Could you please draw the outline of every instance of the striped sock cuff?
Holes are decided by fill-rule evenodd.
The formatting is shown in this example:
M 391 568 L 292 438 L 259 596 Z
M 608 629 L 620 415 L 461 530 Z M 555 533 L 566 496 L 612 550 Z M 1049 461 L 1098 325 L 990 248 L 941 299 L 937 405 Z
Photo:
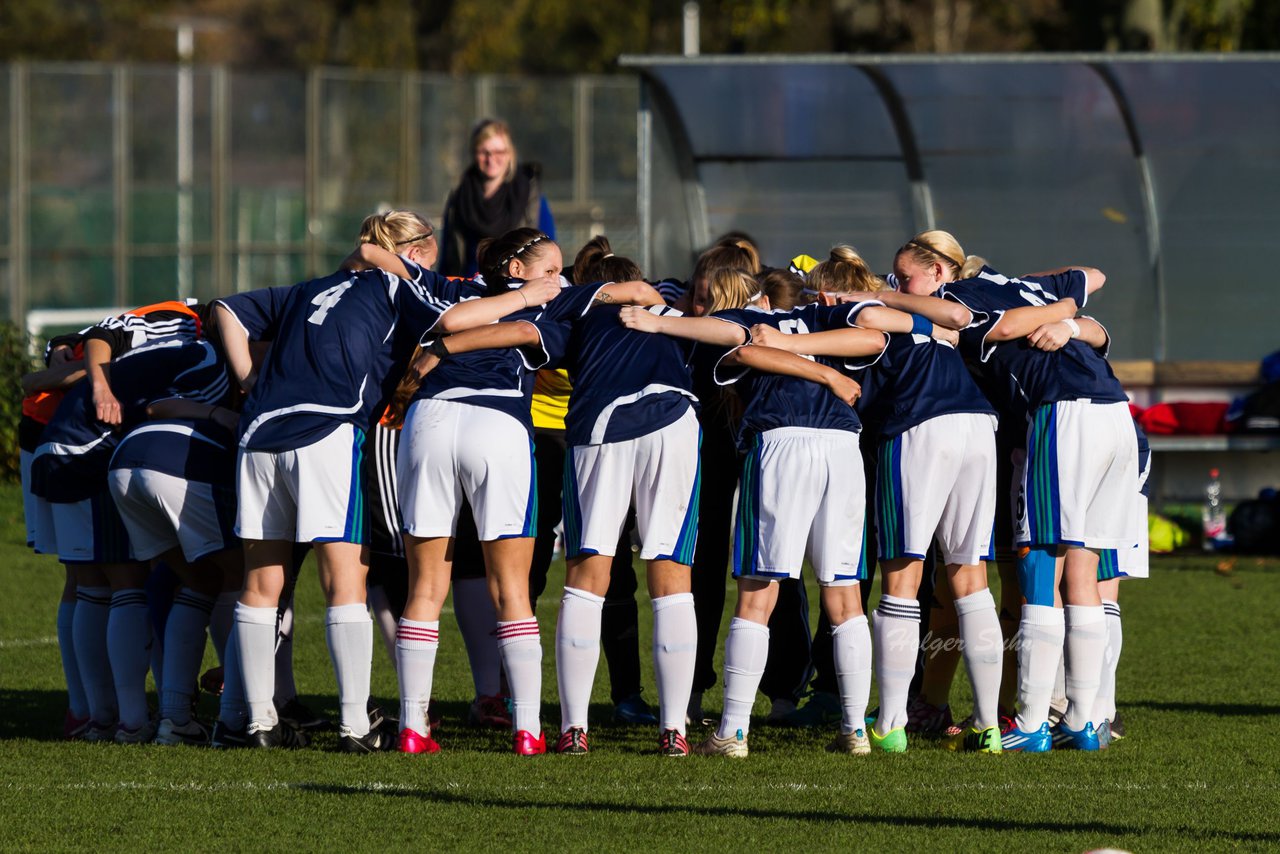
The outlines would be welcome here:
M 1102 604 L 1104 609 L 1105 615 L 1109 617 L 1113 617 L 1119 619 L 1121 618 L 1121 609 L 1118 602 L 1103 600 Z
M 882 596 L 877 608 L 877 615 L 881 617 L 914 621 L 918 623 L 921 619 L 921 609 L 917 600 L 886 596 Z
M 496 634 L 498 646 L 501 647 L 511 643 L 531 638 L 536 642 L 539 637 L 539 626 L 536 617 L 531 617 L 526 619 L 513 621 L 498 621 L 496 625 Z
M 117 608 L 137 606 L 145 608 L 147 605 L 147 598 L 144 590 L 136 588 L 132 588 L 114 592 L 110 599 L 110 608 Z
M 402 618 L 397 628 L 396 639 L 397 646 L 409 649 L 421 649 L 438 646 L 439 642 L 439 621 L 415 621 Z
M 182 605 L 199 611 L 205 614 L 211 614 L 215 604 L 215 600 L 185 588 L 182 588 L 172 601 L 174 606 Z
M 111 598 L 111 592 L 109 587 L 78 587 L 76 595 L 77 601 L 92 605 L 105 606 L 109 605 Z

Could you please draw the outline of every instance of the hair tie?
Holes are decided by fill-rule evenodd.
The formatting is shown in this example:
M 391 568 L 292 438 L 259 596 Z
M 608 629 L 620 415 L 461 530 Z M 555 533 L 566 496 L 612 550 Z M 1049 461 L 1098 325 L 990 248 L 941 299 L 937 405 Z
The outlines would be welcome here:
M 604 259 L 614 257 L 614 253 L 612 252 L 608 252 L 601 256 L 603 260 Z
M 499 269 L 503 268 L 518 256 L 533 246 L 541 241 L 549 238 L 545 235 L 540 234 L 527 242 L 521 246 L 505 258 L 499 264 Z

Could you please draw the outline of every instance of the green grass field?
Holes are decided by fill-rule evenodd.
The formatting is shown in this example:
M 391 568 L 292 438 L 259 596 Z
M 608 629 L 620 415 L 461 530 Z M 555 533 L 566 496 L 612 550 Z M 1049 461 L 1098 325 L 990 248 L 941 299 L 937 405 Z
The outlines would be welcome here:
M 832 734 L 754 727 L 748 761 L 653 756 L 654 731 L 609 725 L 604 666 L 597 683 L 592 755 L 514 758 L 505 735 L 462 726 L 471 687 L 460 638 L 450 615 L 444 619 L 435 690 L 446 711 L 439 756 L 352 756 L 332 754 L 333 736 L 308 751 L 255 753 L 59 742 L 64 703 L 54 621 L 62 569 L 51 559 L 33 556 L 23 547 L 19 494 L 0 488 L 0 792 L 0 848 L 7 850 L 91 849 L 206 850 L 603 850 L 1083 850 L 1110 846 L 1134 851 L 1280 848 L 1280 668 L 1277 664 L 1280 562 L 1242 559 L 1230 567 L 1197 557 L 1158 560 L 1151 581 L 1127 583 L 1123 596 L 1126 634 L 1118 694 L 1129 737 L 1103 754 L 955 755 L 920 741 L 905 755 L 834 756 L 821 749 Z M 314 574 L 307 571 L 298 591 L 297 676 L 305 700 L 334 714 L 336 705 Z M 541 611 L 546 657 L 543 718 L 553 730 L 558 717 L 551 643 L 557 597 L 548 594 Z M 380 642 L 375 648 L 373 693 L 389 703 L 397 696 L 393 672 Z M 963 714 L 969 706 L 959 679 L 953 704 Z

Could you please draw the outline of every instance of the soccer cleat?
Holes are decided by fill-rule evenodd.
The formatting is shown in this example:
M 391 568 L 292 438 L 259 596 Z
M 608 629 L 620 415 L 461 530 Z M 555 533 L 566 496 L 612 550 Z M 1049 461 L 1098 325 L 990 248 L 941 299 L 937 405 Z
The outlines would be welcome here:
M 307 746 L 308 739 L 305 733 L 282 720 L 272 727 L 264 727 L 255 723 L 250 723 L 246 729 L 246 746 L 259 749 L 276 748 L 301 748 Z
M 859 729 L 851 733 L 841 733 L 835 740 L 828 744 L 826 749 L 830 752 L 854 755 L 868 755 L 871 751 L 870 741 L 864 730 Z
M 1043 753 L 1051 751 L 1053 744 L 1053 739 L 1048 722 L 1043 723 L 1039 729 L 1032 732 L 1025 732 L 1019 729 L 1015 722 L 1008 729 L 1004 731 L 1001 738 L 1002 750 L 1010 752 Z
M 562 733 L 557 744 L 557 752 L 561 754 L 576 755 L 583 755 L 589 752 L 586 729 L 580 727 L 571 727 L 570 729 Z
M 1087 722 L 1083 728 L 1078 731 L 1070 729 L 1063 721 L 1050 730 L 1053 748 L 1089 751 L 1102 750 L 1098 733 L 1091 722 Z
M 671 757 L 685 757 L 689 755 L 690 749 L 685 736 L 676 729 L 666 729 L 659 735 L 658 748 L 659 755 Z
M 187 724 L 177 724 L 173 720 L 166 718 L 161 721 L 155 737 L 155 744 L 174 746 L 178 745 L 207 746 L 210 742 L 210 734 L 209 729 L 193 718 Z
M 246 728 L 234 729 L 221 721 L 216 721 L 212 733 L 210 743 L 212 747 L 219 749 L 232 749 L 248 747 Z
M 312 710 L 304 704 L 295 696 L 276 708 L 279 721 L 288 725 L 293 729 L 305 732 L 328 728 L 332 725 L 330 720 Z
M 469 725 L 479 727 L 510 730 L 513 725 L 510 712 L 507 706 L 506 698 L 499 696 L 477 696 L 469 708 L 468 719 Z
M 339 728 L 338 752 L 357 754 L 366 754 L 375 753 L 392 749 L 394 738 L 384 728 L 371 728 L 366 734 L 358 736 L 346 727 Z
M 114 743 L 124 745 L 149 743 L 155 738 L 156 732 L 155 725 L 149 721 L 134 729 L 129 729 L 121 725 L 117 728 L 114 737 Z
M 67 740 L 78 740 L 84 737 L 89 728 L 91 721 L 91 717 L 80 718 L 76 717 L 72 711 L 68 709 L 65 714 L 64 718 L 63 737 Z
M 817 728 L 838 724 L 842 718 L 841 704 L 838 695 L 823 691 L 815 691 L 810 696 L 807 702 L 784 717 L 783 721 L 784 725 L 806 728 Z
M 1124 739 L 1125 735 L 1124 723 L 1117 710 L 1114 716 L 1109 723 L 1109 728 L 1112 742 Z
M 908 720 L 905 726 L 907 732 L 933 738 L 941 737 L 953 723 L 953 719 L 949 706 L 935 706 L 919 698 L 913 698 L 908 704 L 907 710 Z
M 540 733 L 535 737 L 529 731 L 521 730 L 513 733 L 513 749 L 515 754 L 521 756 L 528 756 L 541 755 L 546 753 L 545 733 Z
M 908 747 L 905 727 L 897 727 L 882 735 L 878 734 L 873 726 L 869 726 L 867 731 L 871 745 L 882 752 L 891 753 L 905 753 Z
M 1104 750 L 1110 747 L 1113 740 L 1113 736 L 1111 730 L 1110 722 L 1104 719 L 1097 728 L 1097 732 L 1099 743 L 1099 748 Z
M 746 758 L 749 754 L 747 740 L 740 728 L 733 736 L 721 738 L 714 732 L 708 738 L 694 747 L 692 752 L 698 755 L 709 756 L 724 756 L 734 758 Z
M 968 727 L 961 732 L 949 735 L 944 738 L 944 745 L 948 750 L 968 752 L 991 753 L 1002 753 L 1002 737 L 999 729 L 995 726 L 984 729 Z
M 400 753 L 413 754 L 432 754 L 440 752 L 441 748 L 438 742 L 433 738 L 430 730 L 424 735 L 410 729 L 402 729 L 399 733 L 398 749 Z
M 614 722 L 633 725 L 656 725 L 658 721 L 651 708 L 638 692 L 617 704 L 614 710 L 613 716 Z
M 81 737 L 85 741 L 91 743 L 104 743 L 113 741 L 118 728 L 118 724 L 114 722 L 107 724 L 101 724 L 91 720 L 87 725 Z

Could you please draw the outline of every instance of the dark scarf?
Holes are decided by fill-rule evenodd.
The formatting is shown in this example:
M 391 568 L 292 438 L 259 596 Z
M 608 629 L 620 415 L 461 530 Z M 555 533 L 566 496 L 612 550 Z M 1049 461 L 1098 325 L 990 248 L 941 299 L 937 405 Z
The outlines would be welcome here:
M 484 238 L 499 236 L 525 223 L 530 199 L 533 170 L 526 165 L 519 166 L 512 181 L 502 184 L 494 196 L 488 199 L 484 198 L 484 177 L 473 163 L 465 172 L 456 192 L 456 221 L 450 223 L 450 227 L 458 230 L 469 244 Z

